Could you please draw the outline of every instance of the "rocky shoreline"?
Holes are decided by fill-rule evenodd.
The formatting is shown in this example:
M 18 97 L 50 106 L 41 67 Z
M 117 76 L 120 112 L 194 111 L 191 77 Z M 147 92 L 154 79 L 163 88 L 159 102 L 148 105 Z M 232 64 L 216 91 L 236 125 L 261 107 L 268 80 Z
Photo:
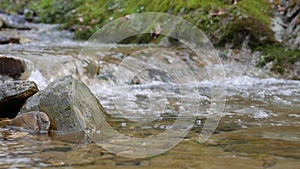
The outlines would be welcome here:
M 0 125 L 1 127 L 12 126 L 19 127 L 38 133 L 42 133 L 46 132 L 53 133 L 58 133 L 66 135 L 79 133 L 88 130 L 98 123 L 95 119 L 95 117 L 101 116 L 105 113 L 103 108 L 94 95 L 86 85 L 70 76 L 66 76 L 51 83 L 44 89 L 39 92 L 36 85 L 33 81 L 18 81 L 6 82 L 0 86 L 0 106 L 1 110 L 0 114 L 0 118 L 8 118 L 12 120 L 3 120 Z
M 0 10 L 0 45 L 8 44 L 13 43 L 18 44 L 22 43 L 22 38 L 21 40 L 17 32 L 9 32 L 5 31 L 6 29 L 25 30 L 31 30 L 32 28 L 28 23 L 28 21 L 31 21 L 23 15 L 13 14 L 9 14 L 4 12 Z
M 69 76 L 56 80 L 51 83 L 43 90 L 39 90 L 37 84 L 33 81 L 26 80 L 27 78 L 23 77 L 27 70 L 26 60 L 16 57 L 0 55 L 0 75 L 1 79 L 0 86 L 0 126 L 3 127 L 11 126 L 18 127 L 37 133 L 48 133 L 58 132 L 61 134 L 75 133 L 84 130 L 97 123 L 93 118 L 99 113 L 104 113 L 104 110 L 94 95 L 85 84 Z M 83 113 L 85 112 L 89 112 L 91 114 Z M 99 109 L 95 109 L 96 106 Z
M 222 52 L 224 47 L 225 53 L 230 53 L 229 50 L 238 50 L 242 51 L 245 46 L 250 49 L 250 54 L 246 54 L 252 59 L 256 59 L 256 66 L 276 73 L 278 77 L 283 78 L 298 80 L 300 79 L 300 24 L 299 20 L 300 16 L 300 0 L 295 0 L 257 1 L 253 2 L 247 1 L 237 1 L 234 3 L 230 2 L 204 1 L 200 3 L 195 3 L 191 0 L 184 3 L 173 3 L 166 0 L 163 5 L 153 9 L 152 6 L 162 2 L 156 0 L 149 4 L 139 4 L 143 7 L 135 12 L 163 12 L 182 17 L 195 25 L 204 31 L 216 47 Z M 54 1 L 51 5 L 46 5 L 52 2 L 48 0 L 39 1 L 31 0 L 27 2 L 20 2 L 13 5 L 8 3 L 4 3 L 0 5 L 3 10 L 0 13 L 0 44 L 19 43 L 23 43 L 29 40 L 19 38 L 18 33 L 9 34 L 4 30 L 11 28 L 22 30 L 27 29 L 34 29 L 27 24 L 28 22 L 37 21 L 45 23 L 58 23 L 62 24 L 63 28 L 73 31 L 77 38 L 87 38 L 100 27 L 118 17 L 124 17 L 133 7 L 129 6 L 124 3 L 118 2 L 108 4 L 98 1 L 94 6 L 90 6 L 90 14 L 83 15 L 86 11 L 79 12 L 84 2 L 80 0 L 76 3 L 71 2 L 66 4 Z M 157 37 L 154 40 L 147 36 L 138 36 L 127 43 L 156 41 L 164 43 L 161 39 L 166 39 Z M 95 20 L 94 12 L 100 9 L 106 14 L 102 16 L 100 21 Z M 257 52 L 261 52 L 259 58 L 254 58 L 257 56 Z M 61 10 L 61 5 L 65 6 L 64 11 Z M 111 13 L 111 16 L 107 16 L 106 13 Z M 6 13 L 11 11 L 13 14 Z M 95 7 L 100 4 L 99 8 Z M 108 8 L 104 8 L 107 4 Z

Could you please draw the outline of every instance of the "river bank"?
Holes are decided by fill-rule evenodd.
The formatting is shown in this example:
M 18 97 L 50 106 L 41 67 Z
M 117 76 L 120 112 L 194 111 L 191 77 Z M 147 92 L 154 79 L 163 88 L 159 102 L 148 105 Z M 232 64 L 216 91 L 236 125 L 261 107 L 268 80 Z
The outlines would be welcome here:
M 97 140 L 82 142 L 74 137 L 54 135 L 43 133 L 37 134 L 23 128 L 18 128 L 5 125 L 0 127 L 0 166 L 6 168 L 59 167 L 78 168 L 214 168 L 236 169 L 243 168 L 256 169 L 299 168 L 299 129 L 300 81 L 283 79 L 281 75 L 274 72 L 271 64 L 266 64 L 264 68 L 256 67 L 263 54 L 246 46 L 240 49 L 225 48 L 217 50 L 222 61 L 226 75 L 226 82 L 218 85 L 226 85 L 226 105 L 221 119 L 211 137 L 205 143 L 199 143 L 199 134 L 202 130 L 210 112 L 209 108 L 211 101 L 212 85 L 204 63 L 200 61 L 190 49 L 179 46 L 169 46 L 134 44 L 119 44 L 107 53 L 101 50 L 97 50 L 97 55 L 105 57 L 97 68 L 85 61 L 98 61 L 93 57 L 83 58 L 79 56 L 80 52 L 84 45 L 85 41 L 74 40 L 74 33 L 64 30 L 59 30 L 60 25 L 36 24 L 28 24 L 34 29 L 26 30 L 17 30 L 4 28 L 0 31 L 15 31 L 20 39 L 26 39 L 25 43 L 11 43 L 0 45 L 1 56 L 17 58 L 23 65 L 11 78 L 34 81 L 41 93 L 46 93 L 47 98 L 43 104 L 49 105 L 50 101 L 55 101 L 49 107 L 53 110 L 60 104 L 67 104 L 74 103 L 74 95 L 84 102 L 90 97 L 76 93 L 72 93 L 66 97 L 69 102 L 60 102 L 60 92 L 55 92 L 55 82 L 50 85 L 50 90 L 46 90 L 50 83 L 66 76 L 71 75 L 83 81 L 98 99 L 108 116 L 105 120 L 115 130 L 131 138 L 152 138 L 174 127 L 180 127 L 173 124 L 182 108 L 182 94 L 174 80 L 159 68 L 139 73 L 136 78 L 131 81 L 118 81 L 115 76 L 115 72 L 123 59 L 151 58 L 159 53 L 158 62 L 177 70 L 179 68 L 173 59 L 181 60 L 197 74 L 183 74 L 188 79 L 197 79 L 196 83 L 188 83 L 180 86 L 184 93 L 188 92 L 184 99 L 189 100 L 191 104 L 199 100 L 199 116 L 195 117 L 191 130 L 175 147 L 162 154 L 146 158 L 126 158 L 103 149 L 106 145 L 101 143 L 97 144 Z M 36 110 L 39 106 L 37 100 L 44 100 L 37 97 L 31 97 L 27 106 Z M 83 103 L 75 106 L 76 110 L 87 107 L 94 107 Z M 61 87 L 59 91 L 71 90 L 69 82 L 69 87 Z M 122 140 L 115 139 L 109 143 L 113 145 Z M 64 105 L 65 113 L 73 109 Z M 12 119 L 0 119 L 1 124 Z M 132 151 L 122 151 L 123 155 Z M 153 122 L 150 117 L 157 117 Z M 159 144 L 161 140 L 154 140 Z
M 6 11 L 25 14 L 26 18 L 32 21 L 47 23 L 57 23 L 62 24 L 62 28 L 74 31 L 76 39 L 86 39 L 101 27 L 117 18 L 123 17 L 129 14 L 143 12 L 164 12 L 181 17 L 189 21 L 205 32 L 216 48 L 225 48 L 225 50 L 239 50 L 243 47 L 250 49 L 250 53 L 255 54 L 257 51 L 261 53 L 259 58 L 257 58 L 256 65 L 272 71 L 284 78 L 295 79 L 300 79 L 299 74 L 300 56 L 299 45 L 300 47 L 299 34 L 299 27 L 297 11 L 300 9 L 298 1 L 291 0 L 287 2 L 285 1 L 269 1 L 265 0 L 251 1 L 238 1 L 234 4 L 232 0 L 216 1 L 194 1 L 190 0 L 184 3 L 180 1 L 165 1 L 161 5 L 161 1 L 150 1 L 152 2 L 131 0 L 129 1 L 86 1 L 78 0 L 69 2 L 65 1 L 53 1 L 47 0 L 37 1 L 33 0 L 23 1 L 17 1 L 12 4 L 11 1 L 6 0 L 0 3 L 0 7 Z M 143 35 L 131 38 L 125 43 L 144 43 L 153 42 L 157 43 L 164 38 L 162 36 Z M 155 34 L 155 27 L 153 31 Z

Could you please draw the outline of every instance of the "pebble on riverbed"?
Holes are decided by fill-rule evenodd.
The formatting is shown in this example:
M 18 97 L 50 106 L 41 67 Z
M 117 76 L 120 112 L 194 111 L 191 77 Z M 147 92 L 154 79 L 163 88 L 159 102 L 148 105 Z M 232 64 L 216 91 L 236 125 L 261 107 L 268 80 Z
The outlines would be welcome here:
M 19 127 L 23 127 L 21 128 L 32 130 L 36 132 L 41 131 L 46 131 L 48 130 L 50 126 L 50 122 L 49 118 L 45 113 L 37 111 L 31 111 L 33 112 L 29 112 L 19 115 L 12 120 L 11 121 L 9 124 L 9 125 Z

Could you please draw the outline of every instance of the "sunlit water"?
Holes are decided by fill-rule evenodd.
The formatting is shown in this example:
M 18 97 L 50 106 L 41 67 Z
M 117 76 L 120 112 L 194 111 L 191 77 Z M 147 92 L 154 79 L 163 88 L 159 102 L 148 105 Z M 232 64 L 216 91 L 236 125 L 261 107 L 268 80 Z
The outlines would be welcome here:
M 22 78 L 35 81 L 42 90 L 47 84 L 56 79 L 67 75 L 71 75 L 85 82 L 97 97 L 110 116 L 109 122 L 115 129 L 128 135 L 139 137 L 146 137 L 160 133 L 168 129 L 177 117 L 178 113 L 187 106 L 198 106 L 197 111 L 187 113 L 194 117 L 194 126 L 189 135 L 177 146 L 167 153 L 147 159 L 127 159 L 111 154 L 92 143 L 73 143 L 44 135 L 35 135 L 27 131 L 11 128 L 0 128 L 0 167 L 47 167 L 64 166 L 92 168 L 130 167 L 135 166 L 147 168 L 266 168 L 299 168 L 300 148 L 299 122 L 300 114 L 300 81 L 278 79 L 270 77 L 262 78 L 264 72 L 259 73 L 257 68 L 232 62 L 223 62 L 227 75 L 226 82 L 213 85 L 226 86 L 226 107 L 219 125 L 211 138 L 202 145 L 197 142 L 199 134 L 209 113 L 209 107 L 211 102 L 212 84 L 203 65 L 193 59 L 193 54 L 186 49 L 178 48 L 162 48 L 166 53 L 157 60 L 179 68 L 171 58 L 183 59 L 194 74 L 188 75 L 192 81 L 178 82 L 185 74 L 174 77 L 165 72 L 157 70 L 146 70 L 135 75 L 133 80 L 128 74 L 123 74 L 121 78 L 116 76 L 117 67 L 124 58 L 135 59 L 139 57 L 149 57 L 151 53 L 135 53 L 140 50 L 158 48 L 154 46 L 120 45 L 112 49 L 101 63 L 100 73 L 96 75 L 87 66 L 78 68 L 78 63 L 82 63 L 86 59 L 78 56 L 85 42 L 71 40 L 73 34 L 63 31 L 56 31 L 55 26 L 43 25 L 36 25 L 36 30 L 19 32 L 21 37 L 28 39 L 32 42 L 20 45 L 6 45 L 0 46 L 1 53 L 25 59 L 28 64 L 26 72 Z M 103 51 L 99 50 L 98 55 L 104 55 Z M 188 102 L 183 107 L 182 100 Z M 252 74 L 248 72 L 257 72 Z

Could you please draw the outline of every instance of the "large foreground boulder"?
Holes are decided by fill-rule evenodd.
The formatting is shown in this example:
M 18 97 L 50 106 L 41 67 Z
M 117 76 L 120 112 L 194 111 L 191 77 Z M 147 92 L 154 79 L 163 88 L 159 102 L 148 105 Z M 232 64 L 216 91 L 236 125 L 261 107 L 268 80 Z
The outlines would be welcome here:
M 21 108 L 27 99 L 33 95 L 38 92 L 38 90 L 37 86 L 34 82 L 30 81 L 11 81 L 0 85 L 0 118 L 4 118 L 5 117 L 10 118 L 14 118 L 18 113 Z
M 101 113 L 104 113 L 104 110 L 94 95 L 85 84 L 77 80 L 72 78 L 70 75 L 61 79 L 59 79 L 51 83 L 43 90 L 39 92 L 27 100 L 26 104 L 22 108 L 19 115 L 32 111 L 40 111 L 46 113 L 50 120 L 50 130 L 56 130 L 56 133 L 65 134 L 69 134 L 81 132 L 88 129 L 94 128 L 97 123 L 97 117 L 101 118 Z

